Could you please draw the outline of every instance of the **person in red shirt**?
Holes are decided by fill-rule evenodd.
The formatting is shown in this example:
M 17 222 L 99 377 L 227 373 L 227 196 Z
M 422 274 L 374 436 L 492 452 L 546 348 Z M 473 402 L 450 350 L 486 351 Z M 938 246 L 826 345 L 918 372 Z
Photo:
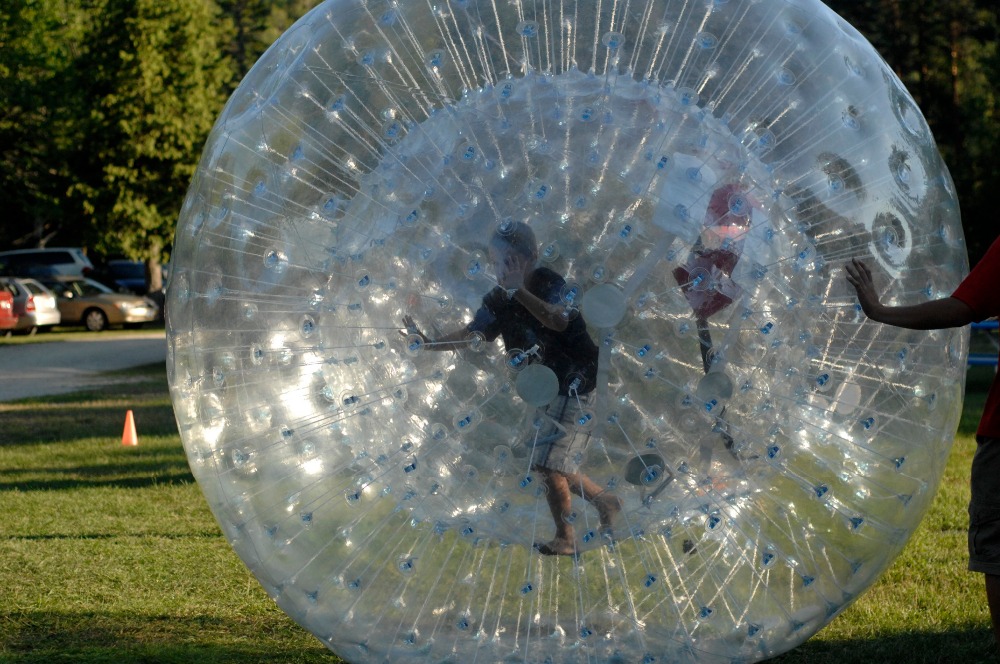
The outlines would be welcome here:
M 908 306 L 882 306 L 869 268 L 856 258 L 846 265 L 847 280 L 856 289 L 860 304 L 865 314 L 874 321 L 910 329 L 925 330 L 958 327 L 1000 315 L 1000 238 L 997 238 L 984 256 L 951 296 Z M 1000 378 L 994 378 L 977 431 L 977 448 L 972 465 L 969 540 L 969 571 L 984 573 L 987 597 L 996 644 L 1000 645 Z
M 743 293 L 731 277 L 741 255 L 744 241 L 751 224 L 751 209 L 758 204 L 746 194 L 742 184 L 726 184 L 713 191 L 704 218 L 700 236 L 695 243 L 685 264 L 674 269 L 672 273 L 694 313 L 700 341 L 704 372 L 708 373 L 711 367 L 712 341 L 709 330 L 708 319 L 727 307 Z

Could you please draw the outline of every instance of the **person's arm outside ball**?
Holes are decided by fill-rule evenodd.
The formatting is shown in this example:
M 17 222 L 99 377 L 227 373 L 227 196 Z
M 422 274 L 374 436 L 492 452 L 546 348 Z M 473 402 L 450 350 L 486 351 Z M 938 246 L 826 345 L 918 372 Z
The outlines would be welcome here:
M 848 281 L 855 289 L 862 309 L 867 316 L 874 321 L 908 329 L 927 330 L 960 327 L 976 321 L 976 316 L 972 309 L 965 303 L 954 297 L 949 297 L 926 301 L 915 305 L 897 306 L 888 306 L 881 304 L 870 269 L 863 261 L 855 258 L 845 266 Z

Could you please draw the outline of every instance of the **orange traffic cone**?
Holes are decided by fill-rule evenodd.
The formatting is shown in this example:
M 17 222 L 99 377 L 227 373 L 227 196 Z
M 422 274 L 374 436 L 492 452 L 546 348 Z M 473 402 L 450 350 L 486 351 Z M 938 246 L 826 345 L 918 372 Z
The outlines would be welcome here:
M 138 442 L 134 418 L 132 410 L 128 410 L 126 414 L 124 429 L 122 439 L 122 446 L 137 446 Z

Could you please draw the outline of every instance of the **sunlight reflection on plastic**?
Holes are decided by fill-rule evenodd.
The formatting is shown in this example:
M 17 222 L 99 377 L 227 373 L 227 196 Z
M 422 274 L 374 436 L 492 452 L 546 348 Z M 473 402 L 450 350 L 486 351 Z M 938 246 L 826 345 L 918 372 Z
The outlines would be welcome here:
M 654 1 L 617 5 L 330 0 L 301 20 L 268 51 L 235 92 L 209 140 L 177 226 L 167 306 L 171 394 L 189 462 L 228 540 L 279 606 L 344 658 L 355 662 L 619 662 L 756 661 L 789 650 L 813 635 L 877 579 L 921 520 L 937 485 L 960 412 L 967 341 L 962 332 L 906 332 L 865 321 L 840 268 L 851 257 L 863 257 L 903 303 L 949 294 L 967 270 L 957 201 L 927 125 L 900 82 L 858 33 L 815 0 Z M 545 344 L 511 349 L 472 332 L 450 352 L 434 352 L 434 338 L 468 323 L 498 280 L 487 240 L 516 221 L 528 223 L 538 240 L 540 265 L 566 278 L 552 302 L 567 323 L 584 323 L 599 352 L 595 381 L 572 375 L 568 417 L 556 426 L 544 410 L 563 393 L 563 378 L 547 369 Z M 574 531 L 577 556 L 544 556 L 532 546 L 553 536 L 546 487 L 531 450 L 543 437 L 590 440 L 572 462 L 623 502 L 614 522 L 579 497 L 561 517 Z M 409 314 L 429 339 L 403 323 Z

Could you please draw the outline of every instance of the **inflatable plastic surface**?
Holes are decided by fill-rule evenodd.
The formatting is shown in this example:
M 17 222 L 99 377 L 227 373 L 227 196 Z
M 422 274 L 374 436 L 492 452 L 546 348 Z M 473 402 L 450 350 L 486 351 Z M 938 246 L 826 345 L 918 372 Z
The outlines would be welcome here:
M 208 142 L 177 227 L 167 305 L 170 385 L 179 427 L 192 470 L 231 545 L 285 612 L 351 662 L 732 662 L 765 659 L 804 642 L 870 586 L 904 546 L 934 494 L 960 414 L 967 348 L 962 331 L 909 332 L 872 323 L 861 313 L 841 267 L 853 256 L 867 261 L 895 304 L 948 295 L 968 270 L 955 193 L 924 118 L 892 71 L 856 31 L 816 0 L 526 2 L 329 0 L 304 17 L 263 56 L 232 96 Z

